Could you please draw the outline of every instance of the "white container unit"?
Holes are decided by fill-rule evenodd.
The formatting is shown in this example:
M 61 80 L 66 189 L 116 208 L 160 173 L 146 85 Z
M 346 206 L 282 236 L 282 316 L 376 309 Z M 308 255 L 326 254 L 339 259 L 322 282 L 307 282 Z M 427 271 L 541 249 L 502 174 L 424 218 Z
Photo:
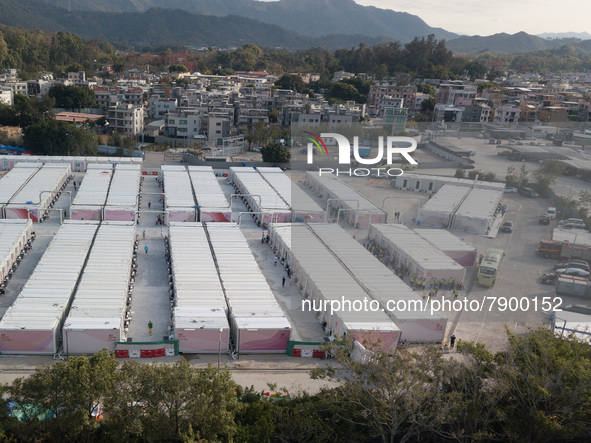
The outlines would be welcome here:
M 229 202 L 224 194 L 211 166 L 189 166 L 188 169 L 197 203 L 199 207 L 199 221 L 204 222 L 232 222 L 232 214 Z
M 224 352 L 228 351 L 230 331 L 227 315 L 227 307 L 225 297 L 204 228 L 200 223 L 177 223 L 170 226 L 169 231 L 170 252 L 175 295 L 175 305 L 173 314 L 174 337 L 179 340 L 179 352 L 186 353 L 218 353 L 220 349 Z
M 67 223 L 62 225 L 47 248 L 38 264 L 20 293 L 0 322 L 0 352 L 4 354 L 56 354 L 61 338 L 61 328 L 75 287 L 91 246 L 97 228 L 97 224 L 83 223 Z
M 231 323 L 233 342 L 238 353 L 285 353 L 291 334 L 291 326 L 277 302 L 249 247 L 247 242 L 242 233 L 236 225 L 225 223 L 209 223 L 206 227 L 213 250 L 230 311 L 229 316 Z
M 0 220 L 0 285 L 11 272 L 12 267 L 17 260 L 21 252 L 27 244 L 31 237 L 32 227 L 32 222 L 29 220 Z
M 67 156 L 41 156 L 21 155 L 17 156 L 13 155 L 0 155 L 0 170 L 10 170 L 19 162 L 39 162 L 43 164 L 50 163 L 70 163 L 73 172 L 85 172 L 88 163 L 117 164 L 142 164 L 143 159 L 138 157 L 128 158 L 130 157 L 107 157 Z
M 500 204 L 503 195 L 502 191 L 473 188 L 457 210 L 453 218 L 452 229 L 468 233 L 483 235 L 487 234 L 492 226 Z
M 279 258 L 284 258 L 291 270 L 295 282 L 304 294 L 303 309 L 317 313 L 329 337 L 348 335 L 371 349 L 378 349 L 388 352 L 395 352 L 401 335 L 400 329 L 390 317 L 379 308 L 375 310 L 363 308 L 373 300 L 366 291 L 323 244 L 307 226 L 302 224 L 274 224 L 270 229 L 270 235 L 273 246 L 282 252 Z M 330 303 L 334 303 L 332 311 Z M 340 307 L 335 303 L 341 303 Z
M 138 207 L 138 195 L 140 191 L 141 171 L 141 166 L 136 164 L 125 164 L 119 163 L 116 167 L 111 183 L 105 208 L 104 209 L 104 220 L 135 222 L 135 217 Z
M 98 221 L 102 220 L 102 213 L 108 194 L 113 172 L 111 164 L 99 164 L 93 163 L 88 165 L 87 171 L 72 203 L 70 210 L 70 220 L 94 220 Z
M 125 341 L 126 336 L 125 323 L 127 315 L 127 298 L 129 289 L 135 238 L 134 225 L 112 222 L 100 226 L 73 301 L 70 311 L 63 328 L 63 345 L 65 354 L 86 354 L 95 353 L 104 348 L 115 351 L 115 341 Z
M 453 216 L 455 212 L 470 192 L 470 188 L 451 185 L 444 185 L 439 191 L 418 210 L 417 224 L 423 227 L 436 228 L 450 228 L 453 220 Z
M 42 165 L 39 163 L 18 163 L 17 165 L 0 179 L 0 208 L 9 203 L 14 195 L 18 193 L 27 182 L 35 175 Z M 0 217 L 3 217 L 3 208 L 0 212 Z
M 445 184 L 473 188 L 496 190 L 503 192 L 505 187 L 505 183 L 478 181 L 470 179 L 465 179 L 450 177 L 412 173 L 406 173 L 396 178 L 394 186 L 397 189 L 414 191 L 419 192 L 434 193 L 439 191 Z
M 340 219 L 345 219 L 351 225 L 357 227 L 366 227 L 371 224 L 380 223 L 385 223 L 387 218 L 387 213 L 378 207 L 357 191 L 350 187 L 333 175 L 322 174 L 320 176 L 318 171 L 310 171 L 306 173 L 305 184 L 309 187 L 319 196 L 327 201 L 327 206 L 328 216 L 334 218 L 338 218 L 338 210 L 342 209 L 340 215 Z
M 70 164 L 58 163 L 44 165 L 12 198 L 9 203 L 5 208 L 5 218 L 12 219 L 26 219 L 30 217 L 33 222 L 37 222 L 43 218 L 50 204 L 56 196 L 55 192 L 61 189 L 68 179 L 71 174 L 71 168 Z
M 466 243 L 456 236 L 448 231 L 439 229 L 416 229 L 415 232 L 425 240 L 462 266 L 469 267 L 474 265 L 477 255 L 477 248 Z
M 330 249 L 373 299 L 377 300 L 395 322 L 402 332 L 402 338 L 411 342 L 429 343 L 439 343 L 443 341 L 447 322 L 446 318 L 436 314 L 431 314 L 420 296 L 412 290 L 389 269 L 339 226 L 334 224 L 314 224 L 308 226 Z M 442 258 L 457 270 L 457 277 L 463 279 L 465 269 L 440 252 Z M 388 301 L 396 303 L 394 309 L 388 307 Z M 384 224 L 378 224 L 370 228 L 381 229 Z
M 280 223 L 291 221 L 292 215 L 288 204 L 254 168 L 244 167 L 230 167 L 230 178 L 237 192 L 244 195 L 245 202 L 250 212 L 253 212 L 253 216 L 259 224 Z
M 196 222 L 196 205 L 192 189 L 191 181 L 185 166 L 176 166 L 162 165 L 161 167 L 164 186 L 165 198 L 166 222 Z
M 429 280 L 433 278 L 446 280 L 453 279 L 457 282 L 463 281 L 465 277 L 465 268 L 449 257 L 415 232 L 406 226 L 399 224 L 389 225 L 383 224 L 370 227 L 368 238 L 373 242 L 372 246 L 386 249 L 388 257 L 396 267 L 405 267 L 409 269 L 410 274 Z
M 260 167 L 256 170 L 282 198 L 291 208 L 293 212 L 293 222 L 299 222 L 316 223 L 325 221 L 325 217 L 324 210 L 305 192 L 283 172 L 280 168 L 272 167 Z

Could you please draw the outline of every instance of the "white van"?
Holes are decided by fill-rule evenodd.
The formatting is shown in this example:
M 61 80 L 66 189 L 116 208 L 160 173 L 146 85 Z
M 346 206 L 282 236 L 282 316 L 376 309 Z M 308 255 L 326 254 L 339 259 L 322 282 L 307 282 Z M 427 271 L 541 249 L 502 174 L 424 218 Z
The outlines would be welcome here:
M 553 221 L 556 217 L 557 212 L 555 207 L 549 207 L 546 212 L 546 216 L 547 214 Z

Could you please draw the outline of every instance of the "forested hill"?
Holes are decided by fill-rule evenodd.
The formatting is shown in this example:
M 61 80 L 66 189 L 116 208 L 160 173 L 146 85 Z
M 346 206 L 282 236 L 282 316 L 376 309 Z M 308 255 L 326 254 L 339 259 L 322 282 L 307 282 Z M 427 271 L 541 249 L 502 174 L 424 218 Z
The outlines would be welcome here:
M 408 13 L 359 5 L 353 0 L 283 0 L 273 1 L 235 0 L 63 0 L 43 0 L 47 3 L 64 8 L 88 11 L 117 12 L 142 12 L 155 7 L 186 10 L 191 13 L 218 16 L 234 15 L 258 20 L 270 24 L 275 24 L 305 36 L 319 37 L 325 35 L 338 34 L 353 35 L 358 34 L 373 37 L 384 36 L 404 42 L 410 41 L 416 36 L 425 36 L 433 34 L 440 39 L 449 39 L 458 36 L 443 29 L 431 27 L 419 17 Z
M 283 47 L 291 49 L 321 46 L 329 49 L 356 46 L 360 43 L 374 44 L 389 40 L 385 38 L 375 38 L 358 35 L 349 35 L 322 37 L 305 37 L 277 26 L 238 16 L 219 17 L 191 14 L 181 10 L 158 9 L 154 8 L 142 13 L 119 13 L 72 11 L 55 7 L 37 0 L 22 0 L 17 3 L 12 0 L 0 0 L 0 24 L 25 28 L 52 31 L 68 31 L 87 38 L 100 38 L 113 42 L 134 45 L 159 45 L 175 43 L 191 47 L 207 46 L 228 47 L 238 47 L 250 42 L 258 45 L 272 47 Z

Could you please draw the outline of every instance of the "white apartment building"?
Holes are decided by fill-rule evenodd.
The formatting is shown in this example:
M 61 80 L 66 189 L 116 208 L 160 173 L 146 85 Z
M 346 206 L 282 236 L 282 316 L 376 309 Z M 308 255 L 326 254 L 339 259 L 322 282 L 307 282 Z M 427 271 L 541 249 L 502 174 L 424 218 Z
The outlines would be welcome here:
M 165 132 L 168 137 L 173 138 L 193 139 L 195 135 L 199 135 L 200 123 L 200 113 L 195 111 L 183 111 L 179 112 L 169 112 L 165 118 Z
M 140 106 L 129 104 L 120 104 L 108 107 L 108 121 L 110 126 L 116 132 L 130 136 L 134 136 L 143 131 L 144 129 L 144 110 L 142 106 Z
M 177 103 L 176 99 L 170 98 L 165 98 L 153 97 L 149 99 L 148 114 L 149 118 L 156 119 L 161 119 L 165 118 L 167 113 L 174 113 L 177 108 Z
M 8 87 L 0 87 L 0 103 L 3 103 L 9 105 L 13 105 L 14 103 L 14 97 L 12 89 Z

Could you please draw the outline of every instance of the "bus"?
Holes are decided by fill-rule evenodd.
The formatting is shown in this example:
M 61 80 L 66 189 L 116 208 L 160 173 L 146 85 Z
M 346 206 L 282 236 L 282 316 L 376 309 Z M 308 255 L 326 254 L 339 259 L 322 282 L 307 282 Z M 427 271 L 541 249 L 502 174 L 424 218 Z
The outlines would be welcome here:
M 499 249 L 488 249 L 485 254 L 483 259 L 480 264 L 477 275 L 477 283 L 482 286 L 490 287 L 494 286 L 499 269 L 504 255 L 504 251 Z

